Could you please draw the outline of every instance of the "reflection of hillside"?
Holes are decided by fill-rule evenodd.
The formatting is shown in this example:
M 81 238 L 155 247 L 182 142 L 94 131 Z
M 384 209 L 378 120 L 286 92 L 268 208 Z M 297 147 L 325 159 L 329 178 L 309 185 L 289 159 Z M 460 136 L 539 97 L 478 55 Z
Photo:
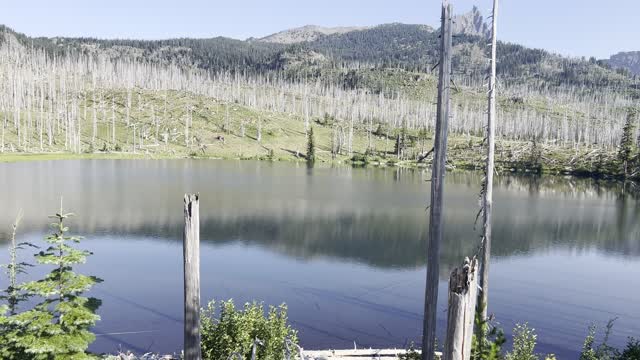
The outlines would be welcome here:
M 423 266 L 426 260 L 426 215 L 424 208 L 428 201 L 428 174 L 422 171 L 403 169 L 315 169 L 310 177 L 305 168 L 282 164 L 242 162 L 155 161 L 89 161 L 10 164 L 3 164 L 0 179 L 7 187 L 0 191 L 3 202 L 0 217 L 5 224 L 10 223 L 19 205 L 26 211 L 21 231 L 44 230 L 46 216 L 58 201 L 58 194 L 64 195 L 66 207 L 80 214 L 71 224 L 75 232 L 87 235 L 99 233 L 142 235 L 177 241 L 181 238 L 182 215 L 181 196 L 185 191 L 199 190 L 202 195 L 201 213 L 203 241 L 220 243 L 239 240 L 266 247 L 291 256 L 306 258 L 320 256 L 352 260 L 380 267 L 405 268 Z M 638 202 L 622 194 L 621 185 L 557 177 L 512 177 L 500 176 L 495 193 L 494 252 L 498 257 L 540 251 L 558 246 L 578 250 L 590 248 L 631 256 L 640 256 L 640 226 Z M 478 173 L 453 172 L 447 178 L 445 243 L 442 250 L 444 269 L 448 269 L 476 249 L 478 238 L 472 227 L 477 210 Z
M 227 218 L 206 218 L 202 224 L 202 241 L 215 244 L 239 241 L 260 246 L 288 255 L 302 258 L 325 257 L 350 260 L 378 267 L 411 268 L 424 266 L 426 259 L 426 228 L 422 214 L 409 213 L 386 214 L 364 213 L 360 214 L 338 214 L 334 216 L 319 216 L 306 218 L 258 216 Z M 509 256 L 547 250 L 554 247 L 561 247 L 579 251 L 594 248 L 620 255 L 640 256 L 640 223 L 631 221 L 624 223 L 597 221 L 571 221 L 567 215 L 564 219 L 551 215 L 546 217 L 532 216 L 523 222 L 501 215 L 494 225 L 494 255 L 499 256 Z M 467 218 L 457 219 L 449 213 L 442 254 L 443 274 L 457 264 L 463 256 L 473 253 L 477 246 L 477 239 Z M 132 238 L 151 236 L 168 241 L 180 241 L 182 228 L 179 222 L 166 222 L 159 227 L 157 220 L 137 226 L 89 229 L 84 226 L 79 227 L 79 233 L 102 233 L 115 230 L 118 234 L 132 235 Z

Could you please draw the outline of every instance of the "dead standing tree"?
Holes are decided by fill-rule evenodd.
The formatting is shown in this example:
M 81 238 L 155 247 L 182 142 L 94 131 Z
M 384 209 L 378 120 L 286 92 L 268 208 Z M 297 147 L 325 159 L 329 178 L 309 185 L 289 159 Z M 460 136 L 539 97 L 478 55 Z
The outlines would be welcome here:
M 201 355 L 200 310 L 200 285 L 199 246 L 200 240 L 199 217 L 199 195 L 191 194 L 187 194 L 184 198 L 184 222 L 183 245 L 184 277 L 184 360 L 201 360 Z
M 444 180 L 446 168 L 446 157 L 450 103 L 452 28 L 452 21 L 451 16 L 452 8 L 447 0 L 443 0 L 441 24 L 441 48 L 438 90 L 437 115 L 435 137 L 433 166 L 431 184 L 431 197 L 427 273 L 422 344 L 422 360 L 433 360 L 435 351 L 436 320 L 438 293 L 439 267 L 439 259 L 440 245 L 443 235 L 443 210 Z
M 492 21 L 491 62 L 488 103 L 487 140 L 487 156 L 485 180 L 483 195 L 482 208 L 483 217 L 482 256 L 480 279 L 480 285 L 481 289 L 478 304 L 482 312 L 481 316 L 483 320 L 487 320 L 489 272 L 489 266 L 491 246 L 492 228 L 491 220 L 493 199 L 492 198 L 494 167 L 495 167 L 495 141 L 496 85 L 496 62 L 497 40 L 497 28 L 498 0 L 494 0 L 493 5 Z

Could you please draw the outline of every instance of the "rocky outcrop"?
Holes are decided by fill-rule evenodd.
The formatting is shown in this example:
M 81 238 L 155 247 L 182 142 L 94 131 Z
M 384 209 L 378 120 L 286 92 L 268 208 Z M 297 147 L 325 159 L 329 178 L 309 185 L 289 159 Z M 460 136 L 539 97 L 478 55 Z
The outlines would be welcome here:
M 640 51 L 633 51 L 631 52 L 621 52 L 617 54 L 611 56 L 609 60 L 606 60 L 609 65 L 613 68 L 621 68 L 629 70 L 631 74 L 640 75 Z

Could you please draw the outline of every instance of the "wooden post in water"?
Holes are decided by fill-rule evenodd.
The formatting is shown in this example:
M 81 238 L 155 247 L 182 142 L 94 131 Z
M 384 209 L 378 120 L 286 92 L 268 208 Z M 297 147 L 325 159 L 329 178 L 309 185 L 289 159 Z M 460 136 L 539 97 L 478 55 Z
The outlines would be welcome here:
M 433 360 L 435 351 L 436 320 L 439 276 L 439 261 L 440 245 L 443 234 L 443 210 L 444 180 L 446 168 L 446 157 L 448 130 L 450 86 L 452 33 L 451 6 L 447 0 L 443 0 L 441 24 L 441 49 L 438 91 L 437 113 L 431 186 L 431 196 L 428 251 L 427 276 L 425 295 L 425 304 L 422 343 L 422 360 Z
M 462 267 L 453 270 L 450 276 L 449 285 L 448 310 L 448 323 L 443 358 L 447 360 L 469 360 L 471 355 L 471 350 L 475 310 L 477 297 L 478 281 L 477 273 L 478 263 L 475 257 L 471 260 L 466 257 Z
M 492 29 L 491 67 L 489 85 L 488 108 L 487 137 L 488 146 L 487 151 L 486 175 L 483 203 L 483 238 L 480 280 L 481 291 L 478 303 L 482 310 L 481 315 L 483 320 L 487 320 L 488 306 L 489 272 L 492 232 L 492 203 L 493 179 L 495 164 L 495 124 L 496 102 L 496 62 L 497 40 L 497 30 L 498 0 L 493 0 Z
M 183 245 L 184 275 L 184 360 L 201 360 L 201 347 L 200 318 L 199 314 L 200 308 L 200 277 L 199 254 L 200 231 L 199 226 L 199 195 L 193 194 L 186 194 L 184 197 L 184 222 Z

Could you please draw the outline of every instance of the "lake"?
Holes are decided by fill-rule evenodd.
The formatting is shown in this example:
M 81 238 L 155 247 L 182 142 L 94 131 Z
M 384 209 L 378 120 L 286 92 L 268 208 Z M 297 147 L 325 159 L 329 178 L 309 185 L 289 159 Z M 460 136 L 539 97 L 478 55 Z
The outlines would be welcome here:
M 19 240 L 42 244 L 50 215 L 58 209 L 62 196 L 64 208 L 78 215 L 68 223 L 72 233 L 86 237 L 81 245 L 95 253 L 79 271 L 105 279 L 91 294 L 103 300 L 93 352 L 114 352 L 118 350 L 176 352 L 182 348 L 182 251 L 183 193 L 200 192 L 202 301 L 233 298 L 238 305 L 254 299 L 276 305 L 286 301 L 292 325 L 299 330 L 302 347 L 309 349 L 364 347 L 401 347 L 420 340 L 425 286 L 429 172 L 423 170 L 334 167 L 308 169 L 302 164 L 238 161 L 194 160 L 74 160 L 0 164 L 0 251 L 0 262 L 6 263 L 9 228 L 19 208 L 26 214 L 19 229 Z M 640 202 L 619 184 L 564 177 L 515 177 L 498 175 L 494 192 L 494 232 L 489 309 L 508 336 L 516 322 L 526 322 L 538 332 L 538 351 L 576 359 L 590 323 L 598 325 L 600 334 L 609 319 L 617 318 L 610 343 L 621 347 L 629 336 L 640 337 Z M 453 172 L 446 174 L 445 241 L 442 245 L 438 329 L 440 339 L 445 328 L 446 282 L 451 269 L 478 249 L 479 229 L 474 230 L 482 173 Z M 31 253 L 22 253 L 23 259 L 31 259 Z M 4 275 L 0 287 L 7 287 Z

